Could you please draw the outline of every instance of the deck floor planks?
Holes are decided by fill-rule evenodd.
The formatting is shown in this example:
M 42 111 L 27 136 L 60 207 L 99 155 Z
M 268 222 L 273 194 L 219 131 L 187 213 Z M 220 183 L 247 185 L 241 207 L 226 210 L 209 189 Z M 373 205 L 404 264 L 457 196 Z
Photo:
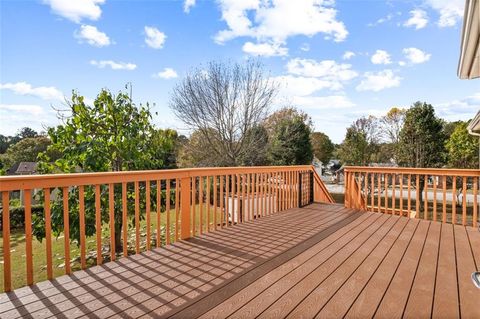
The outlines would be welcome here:
M 436 317 L 455 318 L 459 318 L 458 287 L 456 268 L 456 260 L 454 242 L 453 225 L 447 224 L 442 224 L 438 264 L 434 297 L 433 311 L 432 316 Z
M 373 215 L 363 215 L 354 221 L 328 237 L 324 240 L 320 242 L 310 249 L 254 282 L 231 297 L 226 300 L 221 304 L 205 313 L 199 318 L 210 318 L 215 319 L 224 318 L 230 315 L 244 305 L 258 296 L 285 276 L 290 275 L 295 272 L 306 263 L 314 263 L 318 260 L 321 262 L 326 260 L 329 256 L 334 254 L 336 249 L 342 244 L 347 245 L 349 236 L 361 231 L 361 226 L 365 227 L 375 219 Z M 334 250 L 329 252 L 326 250 Z M 262 295 L 262 299 L 265 297 Z
M 387 288 L 375 314 L 375 318 L 396 318 L 401 317 L 406 303 L 407 303 L 408 297 L 414 278 L 427 235 L 430 224 L 430 222 L 421 220 L 411 242 L 402 258 L 393 278 L 391 282 Z
M 408 300 L 404 310 L 403 315 L 406 318 L 430 318 L 432 310 L 433 300 L 435 285 L 439 245 L 440 241 L 441 223 L 431 223 L 425 242 L 425 245 L 422 253 Z
M 309 227 L 313 228 L 313 232 L 305 232 L 303 237 L 298 235 L 302 232 L 298 229 L 305 228 L 305 225 L 298 225 L 297 231 L 294 227 L 290 229 L 291 238 L 288 236 L 283 236 L 283 238 L 275 241 L 275 244 L 282 248 L 277 251 L 272 251 L 272 249 L 265 249 L 265 254 L 270 254 L 265 258 L 258 261 L 262 263 L 272 257 L 272 255 L 277 255 L 285 250 L 294 246 L 298 243 L 312 236 L 312 233 L 319 232 L 326 229 L 345 218 L 347 216 L 337 215 L 327 223 L 324 221 L 318 220 L 312 223 Z M 157 317 L 168 312 L 171 314 L 172 311 L 177 312 L 182 311 L 184 306 L 189 305 L 180 298 L 176 298 L 168 303 L 155 308 L 149 314 L 149 316 Z M 191 290 L 185 293 L 186 299 L 189 300 L 199 297 L 199 291 Z M 261 241 L 255 244 L 259 247 L 252 247 L 257 251 L 261 251 L 265 244 L 266 243 Z M 222 278 L 225 284 L 229 282 L 228 280 L 232 279 L 234 275 L 228 274 L 228 278 Z M 217 286 L 220 286 L 223 282 L 213 283 Z M 200 289 L 203 287 L 193 285 L 194 288 Z M 254 264 L 256 268 L 259 265 L 256 260 Z M 181 317 L 191 317 L 191 315 L 181 315 Z M 132 315 L 131 311 L 126 314 Z M 196 305 L 195 309 L 198 309 L 198 305 Z M 271 237 L 267 240 L 271 241 Z M 223 296 L 221 299 L 225 299 Z
M 480 301 L 478 298 L 478 289 L 472 285 L 471 278 L 472 272 L 476 271 L 475 263 L 469 243 L 465 227 L 454 227 L 455 244 L 455 248 L 457 260 L 457 273 L 459 292 L 460 308 L 461 318 L 480 318 Z
M 364 230 L 372 225 L 381 216 L 377 215 L 378 216 L 371 216 L 357 227 L 350 232 L 336 240 L 333 244 L 310 260 L 279 280 L 274 283 L 267 289 L 263 291 L 252 300 L 236 311 L 232 317 L 238 318 L 245 317 L 243 318 L 253 317 L 259 314 L 278 299 L 278 297 L 287 292 L 291 287 L 314 271 L 315 271 L 326 262 L 328 262 L 330 257 L 334 255 L 351 241 L 360 235 Z
M 474 318 L 479 317 L 480 290 L 473 287 L 469 276 L 480 265 L 480 232 L 473 228 L 375 213 L 360 213 L 338 205 L 315 204 L 299 209 L 293 209 L 168 246 L 91 268 L 0 295 L 0 318 L 57 318 L 158 317 L 187 318 L 195 317 L 212 318 L 261 316 L 270 318 L 283 317 L 342 317 L 348 308 L 347 316 L 393 318 L 401 316 L 419 318 L 453 317 Z M 417 225 L 414 233 L 411 225 Z
M 356 272 L 365 262 L 374 264 L 380 261 L 378 257 L 382 258 L 396 240 L 402 231 L 408 223 L 408 220 L 396 217 L 391 217 L 396 220 L 392 226 L 384 231 L 380 230 L 371 237 L 354 253 L 350 256 L 348 260 L 337 269 L 324 281 L 319 284 L 288 316 L 288 318 L 298 318 L 299 316 L 314 317 L 321 309 L 340 288 L 353 277 Z
M 347 283 L 343 286 L 319 313 L 316 317 L 325 317 L 329 318 L 336 317 L 344 317 L 355 303 L 354 309 L 348 313 L 352 317 L 372 317 L 397 268 L 417 229 L 419 222 L 418 220 L 411 219 L 394 244 L 389 252 L 383 256 L 384 258 L 376 269 L 367 269 L 363 271 L 359 268 L 356 273 L 354 278 L 349 279 Z M 362 267 L 368 266 L 365 262 Z
M 352 302 L 352 304 L 345 317 L 350 318 L 372 318 L 395 274 L 415 234 L 418 231 L 419 219 L 412 219 L 409 223 L 415 226 L 411 234 L 402 234 L 402 239 L 408 238 L 408 241 L 401 240 L 393 252 L 390 252 L 380 266 L 363 290 Z
M 276 318 L 285 317 L 290 314 L 295 307 L 303 301 L 306 296 L 317 288 L 318 284 L 329 278 L 330 275 L 342 265 L 345 265 L 352 255 L 362 247 L 365 243 L 369 244 L 379 236 L 386 234 L 394 225 L 398 220 L 393 217 L 385 215 L 376 220 L 373 224 L 366 229 L 353 242 L 342 249 L 325 263 L 318 268 L 292 287 L 290 287 L 287 293 L 283 295 L 274 303 L 267 308 L 264 312 L 260 314 L 259 318 Z
M 272 236 L 272 234 L 243 234 L 247 237 L 251 236 L 257 240 L 253 240 L 246 245 L 242 244 L 232 245 L 226 241 L 219 238 L 222 242 L 218 242 L 219 245 L 228 245 L 234 251 L 239 251 L 244 253 L 239 255 L 227 256 L 219 257 L 224 264 L 221 270 L 215 274 L 215 278 L 202 278 L 208 270 L 216 271 L 215 266 L 200 263 L 200 267 L 195 274 L 189 269 L 184 269 L 189 275 L 184 278 L 177 278 L 164 281 L 161 286 L 154 287 L 154 291 L 150 291 L 150 296 L 140 301 L 131 298 L 124 298 L 113 304 L 128 316 L 136 317 L 154 311 L 158 311 L 157 315 L 160 315 L 159 307 L 163 307 L 162 311 L 167 312 L 184 303 L 186 303 L 193 299 L 202 292 L 198 288 L 205 284 L 210 286 L 217 285 L 227 280 L 236 274 L 247 269 L 260 260 L 266 260 L 277 253 L 281 252 L 283 244 L 292 244 L 296 240 L 301 240 L 303 235 L 308 237 L 320 227 L 336 220 L 339 216 L 326 216 L 323 220 L 319 219 L 307 226 L 307 221 L 312 217 L 308 213 L 315 213 L 310 211 L 302 218 L 297 225 L 289 229 L 290 232 L 297 232 L 295 236 L 282 233 L 284 236 Z M 103 316 L 102 309 L 110 313 L 108 306 L 95 311 Z M 183 297 L 192 291 L 196 295 Z M 177 304 L 168 305 L 176 301 Z M 196 238 L 193 242 L 201 240 Z
M 176 273 L 183 264 L 172 259 L 170 265 L 165 265 L 162 258 L 181 257 L 176 254 L 189 255 L 184 257 L 188 260 L 182 262 L 191 264 L 197 262 L 194 257 L 201 258 L 208 251 L 207 247 L 201 247 L 195 248 L 191 252 L 188 242 L 184 243 L 180 243 L 178 249 L 173 249 L 173 252 L 166 249 L 157 250 L 145 254 L 132 256 L 120 267 L 115 267 L 115 263 L 108 263 L 102 266 L 104 272 L 98 272 L 98 266 L 84 271 L 89 273 L 89 277 L 81 277 L 91 279 L 82 287 L 87 288 L 89 296 L 94 296 L 92 303 L 83 306 L 98 311 L 98 304 L 101 307 L 110 305 L 113 299 L 118 297 L 117 291 L 114 289 L 116 284 L 122 283 L 121 279 L 126 280 L 131 277 L 138 280 L 139 276 L 135 276 L 135 272 L 141 274 L 148 271 L 149 254 L 156 254 L 156 260 L 151 261 L 152 267 L 161 266 L 157 269 L 161 277 L 168 276 L 168 271 Z M 230 228 L 222 234 L 213 233 L 212 237 L 218 237 L 212 241 L 227 243 L 231 243 L 237 241 L 245 243 L 248 242 L 248 238 L 241 238 L 244 240 L 237 240 L 235 235 L 242 234 L 242 229 L 248 229 L 243 234 L 253 236 L 257 238 L 269 238 L 274 239 L 276 238 L 289 237 L 284 234 L 278 236 L 277 232 L 283 228 L 287 231 L 291 231 L 293 227 L 283 226 L 289 217 L 287 216 L 277 216 L 277 220 L 269 225 L 269 224 L 259 222 L 256 226 L 250 225 L 240 225 L 245 227 L 237 227 L 235 234 Z M 79 286 L 79 283 L 65 280 L 65 276 L 58 278 L 58 281 L 66 282 L 64 289 L 57 291 L 59 296 L 69 295 L 70 299 L 74 299 L 79 296 L 72 295 L 69 290 L 70 286 L 75 287 Z M 39 301 L 32 304 L 22 305 L 17 308 L 21 313 L 28 312 L 38 305 L 40 306 L 43 302 Z M 302 217 L 297 221 L 301 222 L 303 220 L 305 224 L 311 224 L 312 215 L 312 211 L 306 210 Z M 94 288 L 89 288 L 88 285 L 97 283 L 103 281 L 104 286 L 101 292 Z M 321 212 L 320 215 L 324 215 L 323 223 L 330 218 L 337 218 L 326 212 Z M 57 313 L 69 309 L 62 304 L 59 304 L 55 306 L 58 308 Z M 232 244 L 231 251 L 241 248 Z M 132 265 L 138 265 L 134 273 Z M 278 228 L 273 232 L 272 227 Z M 149 277 L 145 281 L 152 281 Z M 94 297 L 97 292 L 98 294 L 97 298 Z M 123 286 L 117 288 L 122 290 Z M 215 253 L 215 249 L 210 251 Z M 295 213 L 295 210 L 289 213 Z M 156 282 L 158 285 L 162 282 Z

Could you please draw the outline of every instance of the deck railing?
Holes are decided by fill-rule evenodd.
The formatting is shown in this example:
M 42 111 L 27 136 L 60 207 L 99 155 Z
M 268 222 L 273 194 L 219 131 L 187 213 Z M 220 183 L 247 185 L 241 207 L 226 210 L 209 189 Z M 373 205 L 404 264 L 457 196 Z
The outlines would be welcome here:
M 211 168 L 118 172 L 0 177 L 0 190 L 2 203 L 3 265 L 3 291 L 12 290 L 12 273 L 10 211 L 10 202 L 14 196 L 22 198 L 24 209 L 24 234 L 25 248 L 24 265 L 14 264 L 15 270 L 25 266 L 25 284 L 32 285 L 38 276 L 34 269 L 34 255 L 39 255 L 32 247 L 34 233 L 44 231 L 46 279 L 51 279 L 58 275 L 58 259 L 63 262 L 64 274 L 72 273 L 72 261 L 78 260 L 77 268 L 83 269 L 92 264 L 102 264 L 106 259 L 111 260 L 198 235 L 238 223 L 249 222 L 288 209 L 305 205 L 313 202 L 333 202 L 332 198 L 312 166 L 283 166 L 279 167 L 257 167 Z M 53 241 L 57 242 L 63 236 L 63 254 L 53 254 Z M 42 212 L 32 217 L 32 200 L 43 206 Z M 71 248 L 72 240 L 80 246 L 76 258 L 72 254 Z M 115 251 L 120 239 L 122 251 Z M 56 231 L 52 230 L 52 221 L 55 217 Z M 91 247 L 93 255 L 87 255 Z M 61 224 L 60 235 L 57 223 Z
M 374 167 L 345 167 L 345 207 L 375 212 L 394 214 L 455 224 L 477 227 L 478 223 L 479 199 L 479 184 L 480 170 L 456 169 L 392 168 Z

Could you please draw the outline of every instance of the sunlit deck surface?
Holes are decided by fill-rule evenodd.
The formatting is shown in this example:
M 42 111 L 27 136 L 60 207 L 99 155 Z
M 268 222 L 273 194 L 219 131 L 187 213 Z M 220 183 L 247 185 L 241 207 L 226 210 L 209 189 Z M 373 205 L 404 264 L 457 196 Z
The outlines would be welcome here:
M 294 209 L 208 234 L 172 245 L 102 265 L 0 295 L 0 318 L 26 317 L 95 318 L 120 317 L 166 317 L 189 318 L 261 317 L 268 318 L 328 317 L 383 318 L 411 317 L 415 318 L 444 317 L 480 318 L 480 290 L 473 285 L 470 276 L 480 265 L 480 232 L 474 228 L 375 213 L 356 212 L 337 205 L 313 204 L 300 209 Z

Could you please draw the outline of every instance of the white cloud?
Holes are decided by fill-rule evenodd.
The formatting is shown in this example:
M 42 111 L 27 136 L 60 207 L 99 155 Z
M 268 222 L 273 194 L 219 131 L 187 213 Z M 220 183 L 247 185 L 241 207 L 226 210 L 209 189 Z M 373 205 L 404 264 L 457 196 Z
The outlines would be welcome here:
M 310 45 L 308 43 L 304 43 L 300 48 L 300 50 L 304 51 L 305 52 L 311 51 L 310 50 Z
M 440 103 L 434 104 L 438 116 L 439 116 L 450 121 L 463 120 L 467 120 L 473 118 L 478 110 L 480 109 L 480 91 L 470 96 L 461 99 Z
M 75 32 L 74 36 L 81 42 L 85 41 L 92 46 L 101 47 L 107 46 L 111 44 L 109 37 L 103 32 L 99 31 L 95 26 L 87 25 L 81 25 L 80 30 Z
M 332 87 L 341 87 L 341 83 L 352 79 L 359 75 L 358 73 L 351 69 L 351 65 L 343 63 L 339 64 L 332 60 L 317 61 L 312 59 L 302 59 L 296 58 L 290 60 L 287 64 L 287 71 L 291 74 L 299 76 L 321 78 L 332 82 L 333 83 Z
M 333 90 L 341 88 L 338 83 L 328 80 L 320 79 L 312 77 L 307 77 L 287 75 L 283 75 L 281 76 L 273 77 L 272 80 L 279 84 L 280 96 L 290 97 L 295 96 L 305 96 L 310 95 L 315 92 L 324 89 L 333 89 Z
M 403 51 L 405 58 L 414 64 L 418 64 L 426 62 L 430 59 L 431 55 L 419 49 L 411 47 L 412 48 L 404 48 Z
M 247 42 L 242 47 L 242 51 L 250 55 L 257 56 L 263 56 L 267 57 L 276 56 L 284 56 L 288 55 L 288 48 L 283 47 L 281 43 L 257 43 Z
M 170 68 L 164 68 L 164 70 L 153 75 L 154 78 L 159 78 L 168 79 L 177 78 L 178 76 L 177 72 L 174 69 Z
M 219 0 L 220 7 L 222 14 L 222 18 L 226 23 L 228 28 L 218 32 L 215 36 L 215 41 L 220 44 L 235 38 L 245 36 L 254 38 L 261 42 L 269 41 L 276 43 L 282 43 L 286 41 L 288 37 L 299 35 L 303 35 L 311 37 L 319 33 L 323 33 L 339 42 L 345 40 L 348 32 L 343 22 L 337 20 L 337 10 L 332 7 L 333 1 L 303 0 L 293 1 L 281 0 L 273 1 L 251 0 L 238 1 L 230 0 Z
M 371 58 L 371 62 L 374 64 L 388 64 L 392 63 L 391 60 L 390 55 L 387 51 L 381 50 L 376 50 L 375 54 L 373 54 Z
M 189 13 L 191 8 L 196 5 L 196 0 L 185 0 L 184 3 L 184 11 L 185 13 Z
M 409 12 L 411 16 L 403 25 L 407 27 L 414 26 L 416 30 L 424 28 L 428 23 L 428 17 L 426 11 L 419 9 L 415 9 Z
M 102 61 L 91 60 L 90 63 L 92 65 L 102 69 L 108 66 L 109 67 L 113 70 L 135 70 L 137 66 L 136 65 L 136 64 L 131 63 L 117 62 L 110 60 L 100 60 Z
M 30 84 L 25 82 L 18 82 L 16 83 L 10 83 L 0 84 L 0 89 L 10 90 L 14 93 L 20 95 L 26 95 L 38 97 L 45 100 L 58 100 L 63 101 L 64 97 L 63 93 L 55 87 L 47 87 L 43 86 L 39 87 L 34 87 Z
M 163 46 L 165 42 L 167 36 L 156 28 L 154 27 L 145 26 L 144 30 L 145 34 L 145 43 L 150 47 L 156 49 L 161 49 Z
M 291 102 L 295 105 L 305 108 L 316 109 L 329 109 L 350 108 L 356 105 L 347 97 L 343 95 L 333 95 L 331 96 L 296 96 L 291 99 Z
M 399 61 L 398 64 L 400 66 L 405 66 L 406 64 L 406 62 L 404 61 Z
M 43 0 L 43 3 L 49 5 L 52 11 L 56 14 L 77 23 L 80 23 L 82 19 L 98 20 L 100 17 L 102 12 L 99 5 L 104 4 L 106 0 Z
M 0 111 L 4 111 L 27 114 L 33 116 L 38 116 L 44 113 L 44 111 L 42 107 L 38 105 L 15 104 L 14 104 L 0 104 Z
M 355 56 L 356 54 L 354 52 L 350 51 L 347 51 L 343 54 L 342 59 L 347 60 L 348 60 Z
M 369 23 L 368 26 L 371 27 L 382 24 L 391 20 L 394 16 L 393 14 L 388 14 L 388 15 L 384 17 L 379 19 L 375 22 L 373 23 Z
M 377 92 L 383 90 L 387 88 L 398 87 L 402 78 L 395 75 L 393 71 L 389 69 L 377 72 L 364 72 L 364 78 L 361 82 L 356 88 L 357 91 L 372 91 Z
M 438 12 L 440 16 L 437 25 L 440 27 L 451 27 L 456 25 L 459 20 L 460 22 L 463 17 L 465 0 L 426 0 L 426 4 Z

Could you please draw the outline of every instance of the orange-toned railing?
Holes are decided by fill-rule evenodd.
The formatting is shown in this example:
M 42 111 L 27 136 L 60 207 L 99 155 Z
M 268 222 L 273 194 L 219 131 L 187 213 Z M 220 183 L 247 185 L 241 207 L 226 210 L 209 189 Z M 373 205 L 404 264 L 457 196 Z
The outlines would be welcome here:
M 390 168 L 370 167 L 345 167 L 345 207 L 363 210 L 408 216 L 414 218 L 419 218 L 477 227 L 478 223 L 479 199 L 479 186 L 480 170 L 454 169 Z
M 288 209 L 305 205 L 313 201 L 324 202 L 334 202 L 312 166 L 284 166 L 279 167 L 256 167 L 210 168 L 120 172 L 64 174 L 0 177 L 0 189 L 2 201 L 3 267 L 3 286 L 5 291 L 12 290 L 12 268 L 26 267 L 26 284 L 31 285 L 35 282 L 32 225 L 32 198 L 43 204 L 43 213 L 39 216 L 44 224 L 46 275 L 47 280 L 55 277 L 53 249 L 52 218 L 53 205 L 61 209 L 61 220 L 64 250 L 62 258 L 65 274 L 72 273 L 71 233 L 73 225 L 78 226 L 79 263 L 78 269 L 87 268 L 87 242 L 95 242 L 96 255 L 90 256 L 90 263 L 103 264 L 105 257 L 110 260 L 147 250 L 218 229 L 253 220 Z M 15 193 L 23 198 L 24 214 L 25 256 L 22 265 L 11 263 L 10 202 Z M 116 219 L 119 226 L 121 221 L 121 235 L 122 251 L 116 252 L 115 225 Z M 89 240 L 85 232 L 87 227 L 95 229 Z M 128 240 L 135 242 L 129 251 Z M 107 254 L 102 253 L 107 246 Z M 134 235 L 129 238 L 129 231 Z

